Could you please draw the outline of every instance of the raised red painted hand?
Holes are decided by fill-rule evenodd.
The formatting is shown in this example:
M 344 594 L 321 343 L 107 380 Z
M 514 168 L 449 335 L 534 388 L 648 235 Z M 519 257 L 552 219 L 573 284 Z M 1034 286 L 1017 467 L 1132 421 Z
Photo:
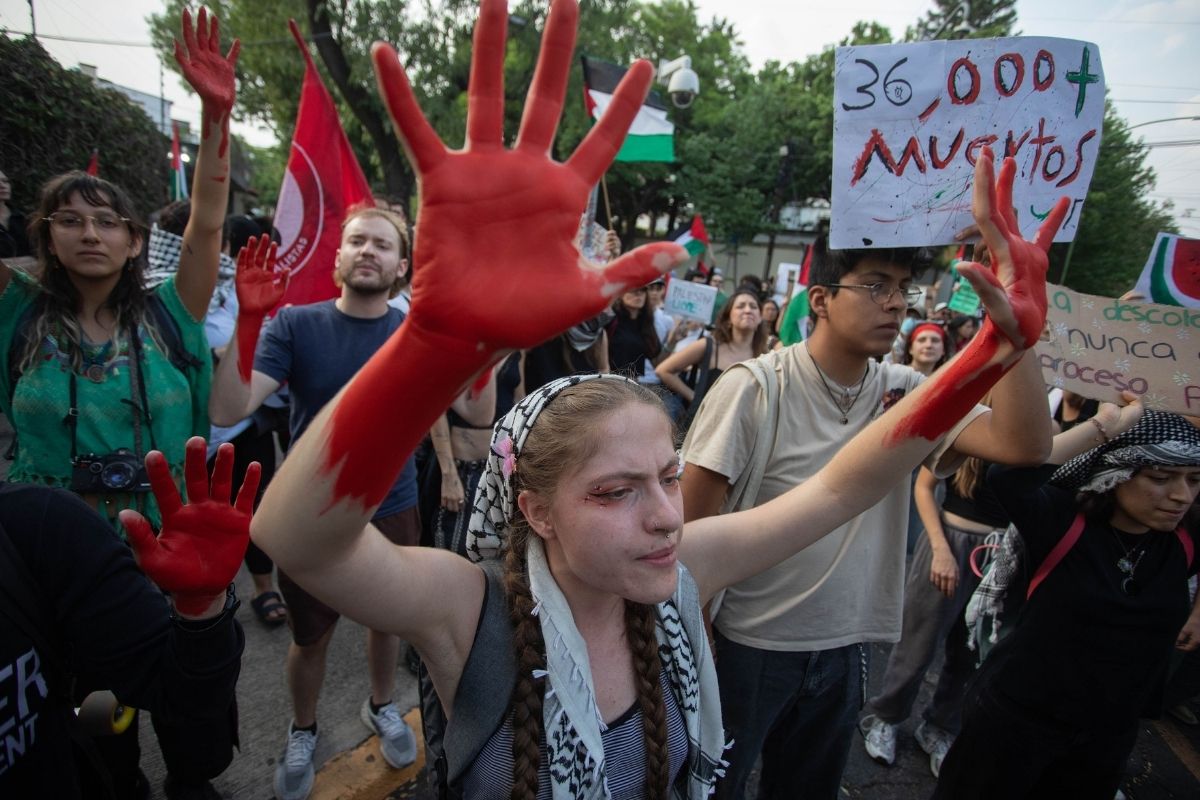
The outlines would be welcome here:
M 175 58 L 185 78 L 202 99 L 205 121 L 202 137 L 210 136 L 209 125 L 220 126 L 222 136 L 220 155 L 224 157 L 228 143 L 228 123 L 236 92 L 235 73 L 234 69 L 240 48 L 240 40 L 235 39 L 227 55 L 222 57 L 220 50 L 219 23 L 215 16 L 210 17 L 202 6 L 194 29 L 189 9 L 183 10 L 182 27 L 183 43 L 175 39 Z
M 464 331 L 487 350 L 531 347 L 597 313 L 628 286 L 640 286 L 683 259 L 683 251 L 671 244 L 647 245 L 601 267 L 583 260 L 573 242 L 589 194 L 613 159 L 648 89 L 652 70 L 646 61 L 635 63 L 618 88 L 606 114 L 565 163 L 557 163 L 548 156 L 561 114 L 570 72 L 578 10 L 575 0 L 553 1 L 515 147 L 506 150 L 503 140 L 504 93 L 503 82 L 507 12 L 504 0 L 483 0 L 474 33 L 465 148 L 449 151 L 423 116 L 393 48 L 377 42 L 372 51 L 380 91 L 421 183 L 421 203 L 417 223 L 410 324 L 462 339 Z
M 187 442 L 185 461 L 185 481 L 189 503 L 183 504 L 164 457 L 158 450 L 146 455 L 147 472 L 162 514 L 163 527 L 156 539 L 148 520 L 133 510 L 121 511 L 121 518 L 139 566 L 156 585 L 171 594 L 177 611 L 192 616 L 200 615 L 222 595 L 240 567 L 249 539 L 250 520 L 261 472 L 261 466 L 255 461 L 248 469 L 235 503 L 230 505 L 234 451 L 233 445 L 223 444 L 219 449 L 210 487 L 206 466 L 206 444 L 203 438 L 194 437 Z
M 277 245 L 271 241 L 270 236 L 264 234 L 259 237 L 250 239 L 237 255 L 236 288 L 239 308 L 238 313 L 237 336 L 239 376 L 244 384 L 250 382 L 256 344 L 264 317 L 283 299 L 290 277 L 290 271 L 285 269 L 275 270 Z

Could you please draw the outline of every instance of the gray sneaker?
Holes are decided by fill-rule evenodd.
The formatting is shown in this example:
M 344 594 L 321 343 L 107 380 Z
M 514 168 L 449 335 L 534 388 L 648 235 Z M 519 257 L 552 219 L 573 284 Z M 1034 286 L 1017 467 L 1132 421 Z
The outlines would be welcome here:
M 416 739 L 412 730 L 404 720 L 393 703 L 389 703 L 382 707 L 378 713 L 372 712 L 369 697 L 364 703 L 361 710 L 362 721 L 368 728 L 379 736 L 381 752 L 386 762 L 395 769 L 403 768 L 415 762 L 417 755 Z
M 895 762 L 896 740 L 896 727 L 880 719 L 874 715 L 867 715 L 860 720 L 859 728 L 864 737 L 866 751 L 871 758 L 884 765 L 890 766 Z
M 936 779 L 939 775 L 941 765 L 954 740 L 954 736 L 950 732 L 924 720 L 916 729 L 915 736 L 920 747 L 930 756 L 930 769 Z
M 289 733 L 283 757 L 276 769 L 274 777 L 274 789 L 276 800 L 306 800 L 312 791 L 315 776 L 313 759 L 318 737 L 316 733 L 303 730 L 294 730 L 289 727 Z

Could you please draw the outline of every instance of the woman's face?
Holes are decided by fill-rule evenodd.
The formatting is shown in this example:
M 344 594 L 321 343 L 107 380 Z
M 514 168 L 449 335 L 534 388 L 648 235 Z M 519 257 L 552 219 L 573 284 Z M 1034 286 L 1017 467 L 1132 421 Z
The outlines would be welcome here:
M 1141 533 L 1149 530 L 1168 531 L 1176 528 L 1200 491 L 1200 467 L 1177 467 L 1155 466 L 1142 468 L 1129 480 L 1117 486 L 1114 491 L 1116 506 L 1110 521 L 1115 528 L 1131 533 Z
M 914 338 L 910 344 L 909 353 L 915 363 L 922 364 L 936 364 L 943 356 L 945 351 L 943 337 L 932 331 L 923 331 Z
M 753 331 L 762 323 L 762 316 L 758 301 L 749 295 L 740 295 L 735 298 L 731 311 L 731 322 L 734 328 L 746 331 Z
M 60 205 L 50 218 L 50 251 L 75 279 L 100 280 L 118 276 L 128 260 L 139 255 L 142 243 L 141 237 L 134 234 L 127 221 L 123 220 L 112 207 L 105 205 L 94 205 L 87 201 L 78 193 L 73 193 L 64 204 Z
M 763 321 L 769 324 L 773 324 L 779 316 L 779 308 L 774 301 L 768 301 L 763 304 L 761 311 Z
M 632 311 L 641 309 L 645 306 L 647 299 L 647 288 L 641 288 L 626 292 L 622 296 L 622 302 L 626 309 Z
M 522 492 L 522 508 L 545 541 L 549 562 L 556 580 L 568 598 L 579 602 L 588 597 L 618 596 L 641 603 L 662 602 L 676 589 L 676 554 L 683 522 L 683 503 L 678 478 L 678 457 L 673 447 L 669 423 L 662 410 L 643 403 L 629 403 L 596 422 L 597 451 L 579 467 L 562 476 L 550 501 Z M 527 502 L 541 503 L 540 510 L 527 511 Z

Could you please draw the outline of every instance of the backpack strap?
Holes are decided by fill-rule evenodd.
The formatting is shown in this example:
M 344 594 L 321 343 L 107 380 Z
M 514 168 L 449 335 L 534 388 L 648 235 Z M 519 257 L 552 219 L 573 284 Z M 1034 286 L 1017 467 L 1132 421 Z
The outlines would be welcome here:
M 1178 538 L 1184 550 L 1186 561 L 1187 570 L 1190 571 L 1194 557 L 1194 544 L 1192 538 L 1181 525 L 1174 532 Z
M 462 673 L 444 739 L 445 783 L 452 797 L 458 796 L 462 779 L 483 747 L 503 722 L 508 712 L 517 676 L 517 662 L 513 644 L 514 633 L 503 583 L 503 561 L 487 560 L 478 565 L 484 570 L 487 581 L 484 602 L 473 644 Z
M 198 358 L 187 350 L 182 341 L 182 333 L 177 322 L 170 314 L 162 300 L 156 292 L 147 297 L 147 311 L 155 328 L 162 340 L 168 360 L 178 370 L 186 376 L 190 370 L 201 368 L 202 363 Z
M 1062 560 L 1077 542 L 1085 525 L 1085 519 L 1082 513 L 1077 513 L 1070 527 L 1043 562 L 1039 566 L 1029 583 L 1025 599 L 1028 600 L 1039 585 Z

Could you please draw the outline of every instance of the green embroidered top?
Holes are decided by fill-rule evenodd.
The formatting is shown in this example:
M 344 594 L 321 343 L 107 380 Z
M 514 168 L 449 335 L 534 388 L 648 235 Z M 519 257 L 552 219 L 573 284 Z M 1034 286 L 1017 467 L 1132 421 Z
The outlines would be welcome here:
M 69 488 L 71 475 L 71 431 L 65 420 L 69 407 L 69 362 L 52 335 L 45 338 L 32 365 L 19 376 L 14 390 L 10 385 L 9 353 L 23 312 L 34 303 L 40 290 L 36 280 L 17 270 L 0 298 L 0 406 L 17 432 L 18 451 L 7 480 Z M 202 366 L 180 372 L 142 325 L 139 329 L 143 355 L 138 374 L 145 385 L 152 423 L 141 422 L 141 456 L 151 449 L 150 424 L 155 445 L 162 451 L 181 490 L 185 443 L 193 435 L 208 437 L 210 428 L 207 407 L 212 377 L 211 358 L 202 320 L 195 320 L 179 298 L 173 276 L 153 290 L 179 328 L 182 346 L 199 360 Z M 129 369 L 131 353 L 126 336 L 117 348 L 109 344 L 85 348 L 84 371 L 76 376 L 78 418 L 76 453 L 104 455 L 123 448 L 136 453 L 132 401 L 140 406 L 140 399 L 131 384 Z M 139 497 L 120 492 L 107 510 L 113 519 L 122 507 L 143 512 L 156 528 L 162 523 L 152 492 Z

